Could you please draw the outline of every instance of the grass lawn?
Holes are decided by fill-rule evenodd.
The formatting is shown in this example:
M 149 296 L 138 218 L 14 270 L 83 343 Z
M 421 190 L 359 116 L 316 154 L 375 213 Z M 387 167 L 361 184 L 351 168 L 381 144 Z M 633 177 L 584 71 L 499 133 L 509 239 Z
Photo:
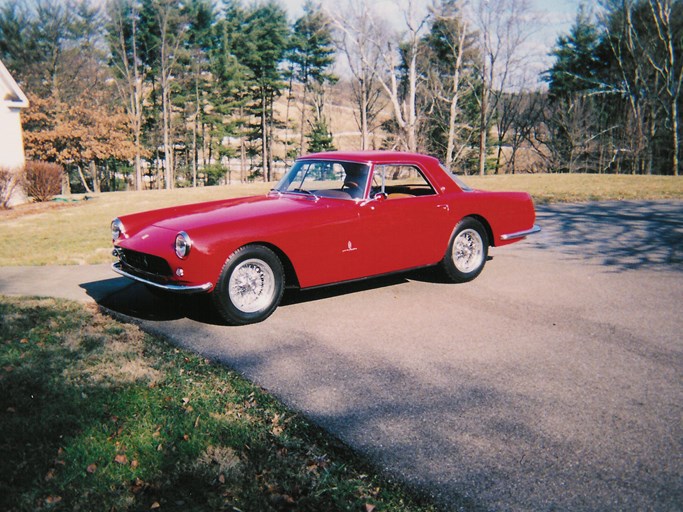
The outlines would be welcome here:
M 49 208 L 36 209 L 40 205 L 30 205 L 9 211 L 0 211 L 0 266 L 61 264 L 59 265 L 104 263 L 112 261 L 109 225 L 112 219 L 119 215 L 168 206 L 224 198 L 266 193 L 273 184 L 256 183 L 169 191 L 121 192 L 96 195 L 89 200 L 82 200 L 70 203 L 52 203 Z M 510 175 L 475 177 L 467 177 L 466 181 L 474 187 L 489 190 L 524 190 L 529 192 L 537 203 L 634 199 L 683 199 L 683 178 L 662 176 L 598 175 L 573 175 L 544 174 L 540 175 Z
M 98 312 L 97 307 L 52 299 L 0 298 L 0 505 L 2 511 L 77 510 L 88 511 L 155 510 L 204 511 L 215 510 L 260 512 L 274 510 L 323 511 L 430 511 L 432 506 L 420 504 L 395 485 L 377 479 L 369 468 L 347 449 L 235 373 L 147 335 L 134 326 L 122 324 Z

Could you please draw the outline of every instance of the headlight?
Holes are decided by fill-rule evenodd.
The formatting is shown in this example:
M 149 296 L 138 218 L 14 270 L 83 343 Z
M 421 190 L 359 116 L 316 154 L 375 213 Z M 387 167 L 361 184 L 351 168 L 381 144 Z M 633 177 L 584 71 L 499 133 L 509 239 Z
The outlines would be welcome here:
M 120 220 L 120 219 L 117 218 L 112 221 L 111 226 L 112 240 L 115 241 L 124 233 L 124 228 L 123 224 Z
M 189 254 L 192 246 L 192 242 L 189 236 L 185 232 L 181 232 L 176 236 L 175 243 L 175 251 L 177 256 L 181 259 L 186 258 Z

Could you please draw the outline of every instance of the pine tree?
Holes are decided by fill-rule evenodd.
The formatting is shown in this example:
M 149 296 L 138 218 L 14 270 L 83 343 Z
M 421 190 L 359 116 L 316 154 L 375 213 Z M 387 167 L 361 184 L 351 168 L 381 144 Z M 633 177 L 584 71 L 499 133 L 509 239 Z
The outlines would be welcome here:
M 307 0 L 304 6 L 304 14 L 294 24 L 287 57 L 292 64 L 293 78 L 303 86 L 301 106 L 300 141 L 299 154 L 304 153 L 304 140 L 308 103 L 308 97 L 313 85 L 322 86 L 326 83 L 336 81 L 336 77 L 330 73 L 330 69 L 335 60 L 335 50 L 332 37 L 331 22 L 323 12 L 320 6 L 314 4 L 311 0 Z M 316 119 L 312 125 L 319 126 L 326 123 L 321 119 Z
M 604 76 L 605 66 L 603 55 L 605 50 L 601 45 L 601 34 L 596 24 L 592 21 L 592 17 L 582 4 L 579 9 L 574 23 L 570 29 L 569 34 L 560 36 L 550 54 L 555 59 L 552 67 L 544 73 L 543 78 L 548 84 L 551 98 L 565 98 L 574 93 L 600 89 L 605 87 L 603 80 Z
M 333 143 L 333 137 L 329 129 L 325 118 L 321 117 L 313 122 L 311 125 L 311 129 L 307 135 L 308 145 L 308 150 L 312 153 L 327 151 L 333 151 L 336 149 Z
M 284 57 L 289 34 L 286 12 L 280 5 L 273 0 L 257 5 L 247 10 L 239 45 L 234 45 L 234 52 L 240 63 L 249 69 L 254 81 L 254 98 L 258 106 L 257 113 L 261 123 L 257 129 L 261 142 L 261 159 L 264 172 L 264 180 L 270 181 L 272 175 L 273 157 L 272 153 L 274 114 L 273 109 L 274 101 L 281 93 L 284 86 L 280 64 Z

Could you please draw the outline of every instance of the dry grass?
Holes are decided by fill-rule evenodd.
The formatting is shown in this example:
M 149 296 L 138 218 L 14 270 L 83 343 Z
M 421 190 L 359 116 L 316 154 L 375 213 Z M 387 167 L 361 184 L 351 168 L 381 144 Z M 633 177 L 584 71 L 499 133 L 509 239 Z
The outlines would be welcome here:
M 120 215 L 168 206 L 265 193 L 273 184 L 254 183 L 169 191 L 121 192 L 96 195 L 88 200 L 78 196 L 79 201 L 68 203 L 51 203 L 41 208 L 31 205 L 0 213 L 0 266 L 59 264 L 63 265 L 103 263 L 111 261 L 110 252 L 111 248 L 109 225 L 112 219 Z M 536 203 L 650 199 L 683 199 L 683 178 L 666 176 L 582 175 L 539 174 L 531 175 L 468 176 L 464 180 L 474 187 L 489 190 L 521 190 L 530 192 Z
M 529 192 L 538 204 L 558 202 L 573 202 L 621 200 L 683 199 L 683 178 L 671 176 L 600 175 L 576 174 L 520 174 L 477 177 L 471 176 L 465 178 L 466 182 L 472 186 L 486 190 L 508 190 Z
M 16 215 L 19 209 L 0 216 L 0 266 L 37 265 L 55 264 L 59 265 L 92 264 L 111 261 L 111 242 L 109 224 L 116 216 L 169 206 L 263 193 L 271 188 L 272 184 L 259 183 L 167 191 L 122 192 L 90 195 L 88 201 L 82 196 L 77 197 L 78 201 L 55 208 L 53 203 L 43 209 L 27 205 L 27 215 Z

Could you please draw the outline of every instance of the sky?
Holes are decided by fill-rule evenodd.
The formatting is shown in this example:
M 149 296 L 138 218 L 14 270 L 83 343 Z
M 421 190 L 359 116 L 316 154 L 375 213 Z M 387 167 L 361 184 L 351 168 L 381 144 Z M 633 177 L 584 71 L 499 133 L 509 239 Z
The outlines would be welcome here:
M 535 15 L 538 19 L 542 20 L 532 36 L 530 43 L 534 50 L 535 57 L 529 65 L 531 73 L 535 75 L 548 68 L 552 65 L 552 58 L 547 55 L 559 36 L 567 33 L 575 19 L 580 3 L 590 5 L 592 0 L 529 0 Z M 280 0 L 287 10 L 292 21 L 303 14 L 302 7 L 306 0 Z M 387 7 L 381 6 L 378 10 L 389 13 L 396 12 L 395 0 L 375 0 L 374 5 L 387 4 Z M 415 0 L 415 5 L 425 7 L 431 4 L 433 0 Z M 346 0 L 318 0 L 324 5 L 333 5 L 337 2 L 342 2 Z

